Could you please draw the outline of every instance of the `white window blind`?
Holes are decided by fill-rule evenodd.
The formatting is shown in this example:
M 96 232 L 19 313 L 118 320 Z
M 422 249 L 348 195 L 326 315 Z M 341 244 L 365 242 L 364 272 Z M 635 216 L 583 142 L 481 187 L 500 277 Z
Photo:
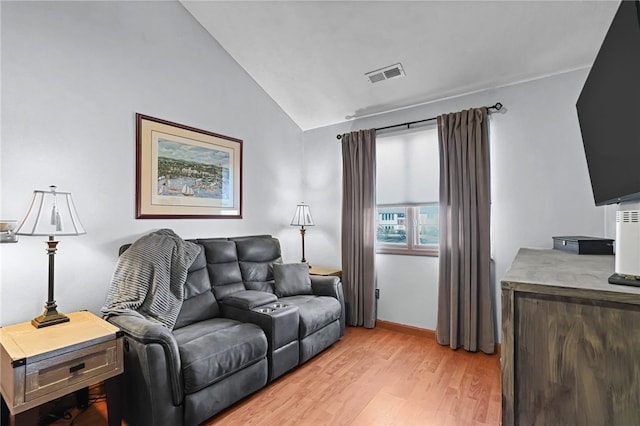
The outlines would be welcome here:
M 387 136 L 380 135 L 376 138 L 377 176 L 376 184 L 377 188 L 377 205 L 401 205 L 439 202 L 439 171 L 438 136 L 436 125 L 416 130 L 411 130 Z

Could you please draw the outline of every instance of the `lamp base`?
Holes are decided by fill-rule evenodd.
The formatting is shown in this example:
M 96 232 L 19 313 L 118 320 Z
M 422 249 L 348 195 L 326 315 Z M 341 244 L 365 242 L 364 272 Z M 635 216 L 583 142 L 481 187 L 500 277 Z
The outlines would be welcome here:
M 62 314 L 57 311 L 57 306 L 54 301 L 51 305 L 49 302 L 45 306 L 45 310 L 43 314 L 31 320 L 31 324 L 37 328 L 41 328 L 62 323 L 71 321 L 66 315 Z

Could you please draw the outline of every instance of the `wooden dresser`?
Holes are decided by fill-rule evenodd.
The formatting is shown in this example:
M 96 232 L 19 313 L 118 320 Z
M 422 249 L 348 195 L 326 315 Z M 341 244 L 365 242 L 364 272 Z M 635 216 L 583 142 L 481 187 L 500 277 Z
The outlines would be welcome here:
M 502 281 L 502 356 L 501 360 L 503 425 L 631 425 L 640 422 L 640 288 L 608 284 L 607 278 L 614 272 L 614 257 L 601 255 L 579 255 L 553 250 L 521 249 Z

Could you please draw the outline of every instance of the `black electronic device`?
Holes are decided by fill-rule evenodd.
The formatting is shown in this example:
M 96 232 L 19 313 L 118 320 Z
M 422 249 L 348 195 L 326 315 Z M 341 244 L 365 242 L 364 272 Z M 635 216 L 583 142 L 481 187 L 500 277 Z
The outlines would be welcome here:
M 618 273 L 614 273 L 608 278 L 608 282 L 611 284 L 625 285 L 630 286 L 640 287 L 640 279 L 633 277 L 629 277 Z
M 577 254 L 613 255 L 614 253 L 613 247 L 614 241 L 613 239 L 608 239 L 595 237 L 579 236 L 553 236 L 553 248 L 564 251 Z
M 586 80 L 576 105 L 595 203 L 597 205 L 602 205 L 640 199 L 640 79 L 640 0 L 629 0 L 621 2 Z

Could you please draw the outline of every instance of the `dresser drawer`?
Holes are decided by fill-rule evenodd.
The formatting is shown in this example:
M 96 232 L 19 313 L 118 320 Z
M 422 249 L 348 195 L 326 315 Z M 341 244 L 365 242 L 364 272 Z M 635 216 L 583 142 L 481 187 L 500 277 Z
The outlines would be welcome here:
M 24 402 L 27 402 L 56 391 L 68 388 L 75 384 L 106 373 L 117 370 L 119 366 L 117 340 L 112 340 L 74 351 L 65 353 L 30 364 L 26 366 Z

